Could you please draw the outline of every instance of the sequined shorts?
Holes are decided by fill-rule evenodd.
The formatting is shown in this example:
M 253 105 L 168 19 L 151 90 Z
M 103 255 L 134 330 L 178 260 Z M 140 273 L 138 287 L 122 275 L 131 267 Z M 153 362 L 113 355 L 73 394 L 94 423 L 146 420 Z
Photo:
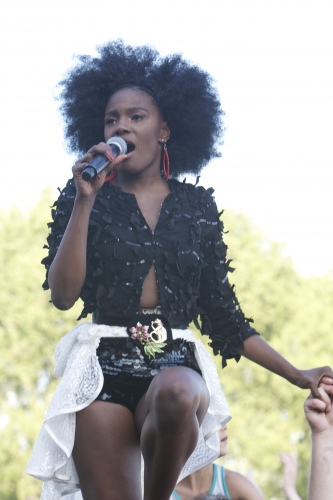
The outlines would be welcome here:
M 147 361 L 143 356 L 140 349 L 129 339 L 125 338 L 101 338 L 100 344 L 97 350 L 97 354 L 104 377 L 104 384 L 100 393 L 96 399 L 99 400 L 124 405 L 134 414 L 137 404 L 148 388 L 155 375 L 166 368 L 181 366 L 187 367 L 193 369 L 201 375 L 201 371 L 195 357 L 195 348 L 194 343 L 180 338 L 175 339 L 165 347 L 163 355 Z

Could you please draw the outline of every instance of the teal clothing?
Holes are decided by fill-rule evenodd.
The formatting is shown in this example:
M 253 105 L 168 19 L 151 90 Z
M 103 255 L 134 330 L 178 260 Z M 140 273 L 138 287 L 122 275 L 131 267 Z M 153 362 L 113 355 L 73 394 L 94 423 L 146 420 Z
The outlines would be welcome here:
M 208 495 L 224 495 L 228 500 L 232 500 L 231 499 L 226 483 L 225 475 L 225 471 L 224 467 L 213 463 L 213 478 L 211 486 L 208 492 Z M 182 500 L 176 491 L 174 490 L 170 499 L 171 500 Z

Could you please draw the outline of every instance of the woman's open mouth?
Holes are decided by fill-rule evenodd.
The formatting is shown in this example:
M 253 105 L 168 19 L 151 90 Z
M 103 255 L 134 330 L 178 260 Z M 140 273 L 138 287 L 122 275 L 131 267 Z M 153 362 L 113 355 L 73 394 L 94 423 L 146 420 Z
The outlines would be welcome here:
M 135 146 L 133 144 L 129 143 L 126 142 L 127 146 L 127 150 L 126 154 L 128 154 L 132 152 L 133 150 L 134 152 Z

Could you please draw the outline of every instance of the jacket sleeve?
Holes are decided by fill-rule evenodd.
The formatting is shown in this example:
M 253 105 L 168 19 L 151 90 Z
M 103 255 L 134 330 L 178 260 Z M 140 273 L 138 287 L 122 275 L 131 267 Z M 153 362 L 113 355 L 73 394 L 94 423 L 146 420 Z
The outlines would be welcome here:
M 94 246 L 100 237 L 101 229 L 101 220 L 107 220 L 110 215 L 108 212 L 108 203 L 100 193 L 96 199 L 89 221 L 87 245 L 87 270 L 85 280 L 81 290 L 80 297 L 83 303 L 83 308 L 78 319 L 85 318 L 97 308 L 96 302 L 98 298 L 98 294 L 101 287 L 98 288 L 99 279 L 96 279 L 101 271 L 98 257 L 94 257 Z M 48 277 L 49 269 L 55 257 L 72 213 L 76 194 L 76 187 L 73 179 L 70 179 L 63 190 L 59 190 L 60 194 L 58 198 L 52 206 L 52 220 L 48 225 L 50 232 L 47 238 L 47 244 L 43 246 L 48 250 L 48 255 L 40 262 L 46 267 L 46 278 L 42 286 L 44 290 L 49 290 Z
M 201 333 L 209 335 L 211 341 L 209 345 L 213 348 L 214 355 L 220 354 L 222 358 L 222 367 L 227 366 L 227 359 L 235 358 L 238 363 L 240 356 L 240 351 L 243 347 L 243 341 L 258 332 L 250 325 L 251 320 L 245 317 L 236 296 L 234 285 L 230 285 L 227 274 L 234 271 L 227 259 L 227 247 L 223 240 L 223 225 L 214 200 L 210 195 L 211 201 L 207 206 L 206 223 L 203 240 L 203 263 L 201 275 L 199 305 L 199 310 L 201 322 Z
M 48 279 L 48 275 L 49 269 L 57 252 L 71 215 L 73 208 L 74 201 L 76 193 L 74 182 L 70 179 L 63 190 L 59 189 L 60 195 L 53 205 L 51 210 L 52 220 L 48 225 L 50 232 L 47 238 L 47 244 L 43 246 L 48 250 L 48 255 L 40 262 L 46 267 L 46 278 L 42 286 L 44 290 L 49 290 Z

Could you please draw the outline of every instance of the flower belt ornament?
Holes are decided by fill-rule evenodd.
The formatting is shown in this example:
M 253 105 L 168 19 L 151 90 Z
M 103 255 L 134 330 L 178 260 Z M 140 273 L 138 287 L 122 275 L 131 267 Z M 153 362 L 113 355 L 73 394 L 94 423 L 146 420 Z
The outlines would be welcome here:
M 145 353 L 149 358 L 152 357 L 154 358 L 156 353 L 163 353 L 163 349 L 167 344 L 163 341 L 167 340 L 167 330 L 164 328 L 163 323 L 160 318 L 155 318 L 157 319 L 151 321 L 150 325 L 143 325 L 139 322 L 137 322 L 136 326 L 129 328 L 130 333 L 133 340 L 139 341 L 142 345 Z

